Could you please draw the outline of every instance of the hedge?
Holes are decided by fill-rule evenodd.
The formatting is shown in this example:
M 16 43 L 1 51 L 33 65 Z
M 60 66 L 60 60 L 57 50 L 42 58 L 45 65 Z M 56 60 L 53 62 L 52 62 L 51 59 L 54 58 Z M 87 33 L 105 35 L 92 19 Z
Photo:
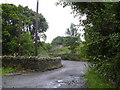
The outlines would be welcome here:
M 15 67 L 19 66 L 23 68 L 25 70 L 29 70 L 27 69 L 34 70 L 41 70 L 42 71 L 50 69 L 58 68 L 62 66 L 61 62 L 61 58 L 59 57 L 49 58 L 51 57 L 46 57 L 32 56 L 27 57 L 25 56 L 17 56 L 19 57 L 11 56 L 3 56 L 1 57 L 2 59 L 2 67 L 6 68 L 7 67 Z
M 82 61 L 83 59 L 81 55 L 75 54 L 49 54 L 52 56 L 57 57 L 55 56 L 61 57 L 62 60 L 69 60 L 78 61 Z

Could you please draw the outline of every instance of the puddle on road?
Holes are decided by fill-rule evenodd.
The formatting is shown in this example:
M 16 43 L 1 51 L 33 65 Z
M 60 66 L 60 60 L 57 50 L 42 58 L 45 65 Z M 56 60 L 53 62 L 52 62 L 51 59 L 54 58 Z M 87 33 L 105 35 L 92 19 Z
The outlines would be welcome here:
M 83 81 L 80 77 L 76 76 L 68 76 L 68 77 L 63 79 L 55 80 L 51 82 L 47 85 L 49 89 L 50 88 L 55 88 L 68 87 L 81 87 L 79 86 L 83 85 L 84 82 Z
M 61 83 L 63 82 L 63 80 L 59 80 L 56 82 Z
M 64 84 L 66 83 L 60 82 L 63 80 L 58 80 L 59 83 L 54 82 L 50 82 L 48 86 L 48 88 L 58 88 Z

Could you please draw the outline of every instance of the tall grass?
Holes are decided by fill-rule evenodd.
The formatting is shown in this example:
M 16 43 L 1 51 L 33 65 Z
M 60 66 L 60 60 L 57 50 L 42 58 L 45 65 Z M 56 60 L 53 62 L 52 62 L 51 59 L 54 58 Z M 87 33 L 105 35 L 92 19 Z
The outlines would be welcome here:
M 63 48 L 59 48 L 50 52 L 53 54 L 63 54 L 70 53 L 70 50 L 68 48 L 70 47 L 61 47 Z
M 6 67 L 8 68 L 4 68 L 0 69 L 0 75 L 7 75 L 7 73 L 11 73 L 19 71 L 23 70 L 22 69 L 22 67 L 14 67 L 16 68 L 10 67 Z
M 108 81 L 102 76 L 97 72 L 96 71 L 94 68 L 90 68 L 92 69 L 89 69 L 85 77 L 86 77 L 87 82 L 88 84 L 88 88 L 116 88 L 116 86 L 110 82 Z

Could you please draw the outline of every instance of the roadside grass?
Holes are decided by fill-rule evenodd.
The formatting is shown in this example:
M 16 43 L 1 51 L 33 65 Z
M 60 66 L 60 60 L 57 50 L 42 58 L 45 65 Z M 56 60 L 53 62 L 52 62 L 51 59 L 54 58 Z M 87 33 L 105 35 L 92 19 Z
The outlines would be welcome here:
M 63 54 L 70 53 L 70 50 L 68 48 L 70 47 L 64 47 L 51 51 L 52 54 Z
M 0 77 L 2 74 L 2 68 L 0 68 Z
M 92 88 L 90 89 L 95 88 L 116 88 L 116 86 L 112 84 L 112 83 L 108 81 L 102 76 L 97 72 L 96 71 L 94 68 L 90 68 L 92 69 L 89 69 L 85 77 L 87 81 L 88 87 L 88 88 Z
M 14 67 L 6 67 L 8 68 L 4 68 L 0 69 L 0 75 L 7 75 L 7 73 L 11 73 L 16 72 L 22 70 L 20 67 L 12 68 Z

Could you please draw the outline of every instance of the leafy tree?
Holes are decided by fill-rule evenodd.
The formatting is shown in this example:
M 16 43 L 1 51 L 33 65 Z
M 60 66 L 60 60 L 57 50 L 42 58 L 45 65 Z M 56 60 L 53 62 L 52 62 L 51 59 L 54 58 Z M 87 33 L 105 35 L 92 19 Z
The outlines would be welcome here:
M 81 17 L 81 15 L 86 15 L 87 17 L 87 19 L 85 20 L 81 20 L 80 25 L 86 26 L 85 27 L 85 37 L 86 41 L 83 47 L 86 55 L 89 59 L 95 62 L 97 66 L 97 68 L 99 72 L 100 73 L 107 78 L 112 80 L 115 81 L 118 86 L 120 86 L 120 77 L 119 79 L 120 71 L 120 59 L 119 61 L 120 55 L 120 42 L 117 40 L 120 40 L 120 2 L 82 2 L 69 2 L 62 0 L 61 0 L 60 4 L 61 4 L 64 6 L 68 6 L 68 4 L 72 8 L 74 13 L 79 16 Z
M 46 42 L 44 46 L 46 47 L 46 51 L 49 52 L 50 52 L 53 46 L 51 45 L 53 44 L 47 43 Z
M 18 7 L 19 13 L 18 11 L 19 16 L 21 19 L 23 25 L 23 29 L 26 31 L 30 31 L 32 36 L 33 35 L 35 34 L 35 29 L 36 17 L 36 13 L 30 9 L 26 6 L 27 7 L 24 7 L 20 5 Z M 42 14 L 38 14 L 38 33 L 42 33 L 46 32 L 47 28 L 48 30 L 48 25 L 45 18 L 44 18 Z
M 31 34 L 27 32 L 23 32 L 21 36 L 21 43 L 22 41 L 21 46 L 22 55 L 27 56 L 33 56 L 34 54 L 34 42 L 31 35 L 29 35 Z
M 80 35 L 78 31 L 78 30 L 74 24 L 71 24 L 70 28 L 67 29 L 66 34 L 68 35 L 66 44 L 68 45 L 66 46 L 71 46 L 69 48 L 71 51 L 71 53 L 75 53 L 75 49 L 80 43 Z
M 71 53 L 75 53 L 75 51 L 76 47 L 80 44 L 81 40 L 80 39 L 80 33 L 78 31 L 77 27 L 73 24 L 71 24 L 70 28 L 67 29 L 66 34 L 69 36 L 63 37 L 59 36 L 53 39 L 51 44 L 54 46 L 58 45 L 69 46 L 69 48 L 71 51 Z
M 3 39 L 2 41 L 3 47 L 2 49 L 3 55 L 13 55 L 14 53 L 18 53 L 18 22 L 20 19 L 21 23 L 20 27 L 21 31 L 28 32 L 30 32 L 30 35 L 32 35 L 32 39 L 34 39 L 35 29 L 35 22 L 36 16 L 35 18 L 36 13 L 27 7 L 24 7 L 20 5 L 18 6 L 16 6 L 12 4 L 4 4 L 0 5 L 1 7 L 2 5 L 2 39 Z M 44 19 L 43 15 L 39 14 L 38 16 L 39 16 L 38 24 L 39 24 L 38 34 L 41 33 L 43 34 L 40 36 L 44 36 L 45 38 L 44 31 L 45 33 L 48 27 L 48 25 L 45 18 Z M 38 37 L 38 39 L 40 38 L 42 37 Z M 23 35 L 25 35 L 24 32 Z M 30 40 L 29 38 L 28 40 Z M 30 51 L 31 53 L 31 50 Z
M 66 46 L 66 44 L 67 38 L 62 36 L 59 36 L 53 39 L 51 44 L 55 46 L 60 45 Z
M 39 49 L 39 54 L 44 53 L 50 54 L 48 53 L 50 53 L 53 46 L 49 43 L 41 42 L 38 43 L 39 46 L 38 51 Z
M 18 17 L 16 13 L 16 9 L 17 7 L 13 5 L 11 5 L 3 4 L 2 7 L 2 13 L 3 11 L 2 16 L 2 37 L 3 41 L 2 42 L 3 46 L 2 51 L 3 51 L 3 55 L 6 54 L 12 54 L 14 51 L 14 54 L 17 50 L 16 49 L 19 47 L 15 45 L 16 42 L 17 44 L 17 39 L 16 41 L 17 37 L 17 23 L 16 25 L 18 18 Z M 13 48 L 10 47 L 13 47 L 14 45 L 14 49 L 14 50 L 12 50 Z M 13 43 L 15 44 L 13 45 L 12 46 Z

